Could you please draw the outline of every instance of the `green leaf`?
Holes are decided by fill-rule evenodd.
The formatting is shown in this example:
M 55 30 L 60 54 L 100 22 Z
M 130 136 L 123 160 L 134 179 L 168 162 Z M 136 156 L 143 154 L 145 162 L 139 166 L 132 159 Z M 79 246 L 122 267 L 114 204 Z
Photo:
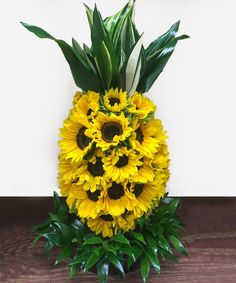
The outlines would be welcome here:
M 87 245 L 102 244 L 103 244 L 103 240 L 99 237 L 95 236 L 87 239 L 83 242 L 83 246 Z
M 53 197 L 54 205 L 57 211 L 59 209 L 62 204 L 62 202 L 58 194 L 56 194 L 58 193 L 54 191 L 53 193 Z
M 136 259 L 133 251 L 131 247 L 126 245 L 123 245 L 119 247 L 118 251 L 123 253 L 124 254 L 125 254 L 132 258 L 135 263 Z
M 115 268 L 122 273 L 122 274 L 125 278 L 125 273 L 122 265 L 118 257 L 113 254 L 109 254 L 108 257 L 108 258 Z
M 106 283 L 107 281 L 108 276 L 109 272 L 109 263 L 104 262 L 102 263 L 103 262 L 98 262 L 97 265 L 97 272 L 99 280 L 99 283 Z
M 167 241 L 163 235 L 158 235 L 160 236 L 157 236 L 158 241 L 158 245 L 163 249 L 172 254 L 172 251 Z
M 65 246 L 67 243 L 66 239 L 64 238 L 62 234 L 48 233 L 47 234 L 43 234 L 43 238 L 44 237 L 50 241 L 55 245 L 61 247 Z
M 140 263 L 141 271 L 142 278 L 144 283 L 148 282 L 147 281 L 148 275 L 149 275 L 150 267 L 150 263 L 148 259 L 149 258 L 143 257 Z
M 92 27 L 93 23 L 93 10 L 84 3 L 84 5 L 86 9 L 87 18 L 89 23 L 90 29 Z
M 145 52 L 145 54 L 148 60 L 149 60 L 156 55 L 158 51 L 159 51 L 167 45 L 175 36 L 179 29 L 180 21 L 177 22 L 171 26 L 171 28 L 165 33 L 152 42 L 148 47 Z
M 31 32 L 33 33 L 40 38 L 45 38 L 50 39 L 56 42 L 62 51 L 70 67 L 76 85 L 85 91 L 90 90 L 98 91 L 98 93 L 101 89 L 101 85 L 99 80 L 97 76 L 91 69 L 84 65 L 78 57 L 73 48 L 63 40 L 55 38 L 48 33 L 42 29 L 36 26 L 31 25 L 24 23 L 21 22 L 22 25 Z
M 129 241 L 125 236 L 121 234 L 118 234 L 114 236 L 110 239 L 113 241 L 119 242 L 130 246 L 130 242 Z
M 38 241 L 38 240 L 42 238 L 44 236 L 42 234 L 38 234 L 34 239 L 32 243 L 32 245 L 35 245 Z
M 75 276 L 78 272 L 79 270 L 79 266 L 77 265 L 71 265 L 70 267 L 70 271 L 69 276 L 71 277 Z
M 148 91 L 161 73 L 173 52 L 178 41 L 181 40 L 188 38 L 188 36 L 184 35 L 172 39 L 158 54 L 157 54 L 155 58 L 154 58 L 148 62 L 146 62 L 146 67 L 140 79 L 139 84 L 137 88 L 138 91 L 143 92 L 143 93 Z
M 82 253 L 80 253 L 76 256 L 75 256 L 69 265 L 77 265 L 81 263 L 86 261 L 89 257 L 91 254 L 91 250 L 87 251 Z
M 97 254 L 92 252 L 89 257 L 86 261 L 84 268 L 84 272 L 88 271 L 91 267 L 95 265 L 100 259 L 102 257 L 103 253 Z
M 52 241 L 48 240 L 47 240 L 44 246 L 44 252 L 47 256 L 51 250 L 54 246 L 54 243 Z
M 158 259 L 157 254 L 154 253 L 151 248 L 147 248 L 145 249 L 144 247 L 144 252 L 147 257 L 150 261 L 154 268 L 159 275 L 160 271 L 160 264 Z
M 129 97 L 130 96 L 134 93 L 139 82 L 140 74 L 141 70 L 141 66 L 142 60 L 141 61 L 142 43 L 142 37 L 140 37 L 140 38 L 136 44 L 135 45 L 129 57 L 127 64 L 125 74 L 126 72 L 126 89 L 128 93 Z
M 115 256 L 117 254 L 117 250 L 115 244 L 114 246 L 105 241 L 104 242 L 104 246 L 105 250 L 106 250 L 114 254 Z
M 156 254 L 157 250 L 157 244 L 155 238 L 150 234 L 146 234 L 145 239 L 148 245 L 152 248 L 153 252 L 155 252 Z
M 142 234 L 134 231 L 130 231 L 132 232 L 129 232 L 129 236 L 130 235 L 135 239 L 141 242 L 146 245 L 145 239 L 144 238 Z
M 70 242 L 74 237 L 75 235 L 75 230 L 73 226 L 69 225 L 63 223 L 55 222 L 55 224 L 60 230 L 62 234 L 65 238 L 66 240 Z
M 65 259 L 71 256 L 72 255 L 72 251 L 71 247 L 67 247 L 69 246 L 66 247 L 63 249 L 62 250 L 59 254 L 55 262 L 55 266 L 56 265 L 61 262 Z
M 172 235 L 172 236 L 169 237 L 169 239 L 178 252 L 179 252 L 184 255 L 187 255 L 187 253 L 183 245 L 180 240 Z

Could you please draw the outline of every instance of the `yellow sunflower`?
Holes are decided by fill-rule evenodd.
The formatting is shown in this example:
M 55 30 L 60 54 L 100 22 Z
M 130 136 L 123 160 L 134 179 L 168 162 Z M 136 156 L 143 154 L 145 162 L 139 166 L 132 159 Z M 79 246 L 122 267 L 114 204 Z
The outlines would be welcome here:
M 129 112 L 136 115 L 139 119 L 143 119 L 147 117 L 150 113 L 154 113 L 156 109 L 156 107 L 155 105 L 151 100 L 146 97 L 144 97 L 141 93 L 135 92 L 133 96 L 131 98 L 132 106 L 133 107 L 129 108 Z
M 128 212 L 129 211 L 125 212 L 122 216 L 122 220 L 118 219 L 117 224 L 120 228 L 121 229 L 125 231 L 133 230 L 135 227 L 137 217 L 135 217 L 134 213 L 132 211 Z
M 104 165 L 103 161 L 101 156 L 97 155 L 98 156 L 94 156 L 88 161 L 83 161 L 81 164 L 77 169 L 76 173 L 79 177 L 76 183 L 79 184 L 77 185 L 83 184 L 84 191 L 85 190 L 91 190 L 92 192 L 96 191 L 98 187 L 103 186 L 101 187 L 106 188 L 107 182 L 108 180 L 109 182 L 109 177 L 105 174 Z
M 165 187 L 163 181 L 162 183 L 162 178 L 159 180 L 154 180 L 154 182 L 140 183 L 133 183 L 130 185 L 130 189 L 132 193 L 135 197 L 138 203 L 134 209 L 133 211 L 135 217 L 141 217 L 144 213 L 148 213 L 152 208 L 155 203 L 156 206 L 161 197 L 163 197 L 165 193 Z
M 73 99 L 73 105 L 75 106 L 80 97 L 83 97 L 81 96 L 85 93 L 78 91 L 77 91 L 74 96 Z
M 107 109 L 112 112 L 118 112 L 122 111 L 126 106 L 127 108 L 127 93 L 126 91 L 118 90 L 118 88 L 114 89 L 113 88 L 111 89 L 105 93 L 104 98 L 104 104 Z
M 97 113 L 99 109 L 99 99 L 100 97 L 98 93 L 92 91 L 88 91 L 82 96 L 78 99 L 75 105 L 75 109 L 78 113 L 78 115 L 82 115 L 88 118 L 89 119 L 95 116 Z
M 131 134 L 133 130 L 130 126 L 129 128 L 129 122 L 127 118 L 125 117 L 123 112 L 119 115 L 112 114 L 109 116 L 101 112 L 96 116 L 98 117 L 94 118 L 92 127 L 87 129 L 85 132 L 85 134 L 96 142 L 96 147 L 101 147 L 103 151 L 108 149 L 112 146 L 116 146 L 122 141 L 126 140 Z
M 66 201 L 69 207 L 72 208 L 73 205 L 75 205 L 77 211 L 77 215 L 82 218 L 89 218 L 89 217 L 93 218 L 93 219 L 97 217 L 101 210 L 101 206 L 100 204 L 102 197 L 102 191 L 98 190 L 92 192 L 88 190 L 89 191 L 84 191 L 83 186 L 73 185 L 73 187 L 70 191 Z
M 122 183 L 112 182 L 108 185 L 107 189 L 104 194 L 103 210 L 106 211 L 113 216 L 119 216 L 123 214 L 126 210 L 130 211 L 131 210 L 137 205 L 137 203 L 136 199 L 133 194 L 129 192 L 126 188 L 126 183 Z
M 104 168 L 107 174 L 113 181 L 122 182 L 126 179 L 138 173 L 138 166 L 142 166 L 142 161 L 140 161 L 140 157 L 137 152 L 133 149 L 127 149 L 126 147 L 122 147 L 117 150 L 113 148 L 112 152 L 107 156 L 103 157 Z
M 59 181 L 64 183 L 65 184 L 73 184 L 77 182 L 79 176 L 77 171 L 78 167 L 81 163 L 81 161 L 77 163 L 73 163 L 69 160 L 64 158 L 63 155 L 59 155 L 59 163 L 58 168 L 59 173 L 58 175 Z M 62 192 L 61 190 L 62 195 L 66 195 Z
M 132 176 L 130 176 L 130 181 L 138 183 L 145 183 L 149 181 L 153 181 L 155 174 L 154 175 L 154 170 L 152 166 L 153 159 L 148 158 L 144 156 L 140 160 L 141 164 L 142 165 L 138 166 L 138 170 L 136 174 Z
M 157 152 L 160 145 L 165 143 L 166 135 L 166 134 L 163 130 L 162 124 L 160 120 L 158 119 L 154 119 L 146 123 L 138 123 L 136 120 L 133 124 L 135 135 L 133 135 L 130 139 L 130 140 L 132 147 L 139 151 L 143 156 L 147 156 L 149 158 L 153 158 L 153 155 Z
M 90 124 L 86 118 L 82 118 L 78 116 L 78 113 L 74 111 L 69 116 L 64 122 L 64 127 L 63 127 L 60 132 L 60 136 L 63 138 L 59 141 L 59 145 L 61 148 L 61 153 L 64 155 L 65 159 L 71 159 L 73 163 L 74 162 L 77 162 L 83 159 L 84 155 L 90 150 L 92 146 L 92 142 L 91 138 L 88 137 L 85 132 L 90 126 Z
M 103 214 L 94 219 L 93 218 L 89 218 L 87 219 L 87 223 L 88 227 L 98 235 L 98 234 L 102 233 L 103 238 L 108 237 L 112 237 L 115 233 L 116 221 L 114 217 L 113 217 L 109 214 Z

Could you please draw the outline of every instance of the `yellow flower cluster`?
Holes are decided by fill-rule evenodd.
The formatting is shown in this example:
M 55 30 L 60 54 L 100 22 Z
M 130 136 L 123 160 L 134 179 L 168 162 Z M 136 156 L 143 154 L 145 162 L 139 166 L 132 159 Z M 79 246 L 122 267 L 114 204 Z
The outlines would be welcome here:
M 70 208 L 75 211 L 82 221 L 87 223 L 88 227 L 97 234 L 101 234 L 105 237 L 111 237 L 119 230 L 127 231 L 135 228 L 135 221 L 140 217 L 151 212 L 153 208 L 157 206 L 160 198 L 164 196 L 166 183 L 169 177 L 169 160 L 166 142 L 166 134 L 159 119 L 154 119 L 155 106 L 153 102 L 136 91 L 132 97 L 128 97 L 127 92 L 116 89 L 111 89 L 103 95 L 90 91 L 76 94 L 73 101 L 74 105 L 67 118 L 64 122 L 64 126 L 61 130 L 61 139 L 59 143 L 61 150 L 59 157 L 59 182 L 61 194 L 67 197 L 67 203 Z

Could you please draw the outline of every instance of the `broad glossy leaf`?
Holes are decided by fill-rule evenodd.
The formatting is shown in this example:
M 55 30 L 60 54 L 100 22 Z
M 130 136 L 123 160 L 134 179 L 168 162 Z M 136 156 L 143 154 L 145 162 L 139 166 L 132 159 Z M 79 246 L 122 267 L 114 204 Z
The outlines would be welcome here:
M 95 236 L 87 239 L 83 242 L 83 246 L 88 245 L 102 244 L 103 242 L 103 240 L 99 237 Z
M 140 269 L 143 281 L 145 283 L 147 282 L 148 274 L 149 276 L 150 267 L 150 263 L 148 258 L 147 257 L 143 257 L 140 263 Z
M 159 235 L 157 236 L 158 242 L 158 246 L 159 246 L 163 249 L 170 253 L 172 253 L 172 251 L 167 241 L 163 235 Z
M 177 33 L 179 29 L 180 21 L 177 22 L 171 26 L 171 28 L 165 33 L 159 37 L 149 45 L 145 52 L 147 59 L 147 60 L 151 60 L 151 58 L 153 58 L 157 52 L 166 46 L 171 40 L 175 38 L 176 34 Z
M 76 265 L 81 264 L 81 263 L 86 261 L 91 254 L 91 251 L 87 251 L 85 252 L 84 252 L 80 254 L 79 254 L 73 258 L 73 259 L 69 265 Z
M 109 260 L 117 270 L 121 272 L 124 277 L 125 277 L 125 273 L 122 265 L 118 257 L 113 254 L 109 254 L 108 257 Z
M 148 91 L 156 80 L 160 74 L 163 70 L 170 57 L 171 56 L 178 41 L 181 40 L 188 38 L 188 36 L 184 35 L 175 38 L 162 49 L 155 59 L 146 63 L 146 67 L 143 74 L 142 74 L 137 90 L 144 93 Z
M 49 240 L 47 240 L 44 246 L 44 252 L 47 256 L 51 250 L 54 246 L 53 242 Z
M 157 244 L 155 239 L 151 234 L 147 233 L 145 236 L 145 239 L 148 245 L 152 248 L 153 252 L 155 252 L 156 254 L 157 250 Z
M 66 247 L 63 249 L 62 250 L 57 257 L 56 262 L 55 260 L 55 265 L 56 265 L 61 262 L 65 259 L 71 256 L 72 255 L 72 251 L 71 247 L 67 247 L 69 246 Z
M 157 273 L 160 273 L 160 264 L 158 259 L 157 254 L 154 253 L 151 248 L 148 248 L 144 249 L 144 252 L 147 257 L 150 261 Z
M 123 245 L 121 246 L 120 246 L 118 251 L 123 253 L 124 254 L 125 254 L 132 258 L 135 263 L 136 260 L 133 250 L 130 246 L 126 245 L 125 246 Z
M 58 193 L 54 191 L 53 194 L 53 200 L 55 208 L 58 210 L 62 204 L 61 200 L 58 194 L 56 194 Z
M 136 88 L 138 84 L 140 75 L 141 67 L 141 60 L 142 40 L 142 36 L 135 45 L 129 57 L 127 64 L 125 73 L 126 75 L 126 89 L 128 93 L 128 95 L 132 95 Z
M 111 238 L 112 241 L 114 241 L 118 242 L 129 245 L 130 246 L 129 240 L 123 235 L 119 234 L 116 235 Z
M 71 241 L 74 238 L 75 234 L 75 230 L 73 226 L 62 223 L 56 222 L 53 224 L 56 225 L 60 230 L 62 234 L 65 238 L 67 241 Z
M 145 239 L 144 238 L 142 234 L 134 231 L 129 232 L 129 234 L 135 239 L 146 245 Z
M 187 255 L 187 253 L 183 245 L 180 240 L 172 235 L 172 236 L 169 237 L 169 239 L 178 252 L 179 252 L 184 255 Z
M 67 240 L 63 236 L 62 234 L 46 233 L 48 234 L 43 234 L 43 238 L 44 237 L 53 243 L 53 245 L 55 245 L 61 247 L 65 246 L 67 244 Z
M 88 90 L 100 91 L 101 89 L 101 84 L 96 74 L 90 69 L 83 64 L 78 57 L 71 46 L 64 41 L 59 39 L 57 39 L 52 36 L 48 33 L 42 29 L 36 26 L 30 25 L 25 23 L 21 23 L 24 27 L 37 36 L 41 38 L 45 38 L 50 39 L 56 42 L 62 51 L 70 67 L 76 85 L 85 91 Z
M 84 268 L 84 272 L 86 272 L 87 271 L 99 261 L 103 254 L 101 252 L 98 256 L 98 254 L 92 252 L 86 261 Z
M 89 23 L 90 27 L 91 28 L 93 24 L 93 10 L 88 6 L 84 3 L 84 5 L 86 9 L 87 18 Z

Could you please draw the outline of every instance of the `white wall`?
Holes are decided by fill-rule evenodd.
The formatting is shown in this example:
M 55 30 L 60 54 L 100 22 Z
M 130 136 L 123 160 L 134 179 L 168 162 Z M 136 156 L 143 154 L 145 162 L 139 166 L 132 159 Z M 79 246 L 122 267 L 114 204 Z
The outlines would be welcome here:
M 229 0 L 137 0 L 136 16 L 138 28 L 146 33 L 144 39 L 146 44 L 169 28 L 176 20 L 182 19 L 181 32 L 189 34 L 191 39 L 179 43 L 173 56 L 149 95 L 158 105 L 158 115 L 162 120 L 169 134 L 169 146 L 172 162 L 171 168 L 172 174 L 168 189 L 171 195 L 236 195 L 235 161 L 236 157 L 235 62 L 236 42 L 234 13 L 236 6 Z M 52 41 L 40 40 L 20 26 L 19 20 L 43 27 L 51 34 L 69 41 L 72 36 L 83 42 L 89 42 L 89 31 L 82 2 L 78 0 L 9 0 L 2 0 L 1 5 L 1 47 L 0 141 L 0 174 L 1 178 L 0 195 L 33 196 L 50 195 L 57 186 L 57 156 L 59 152 L 57 145 L 59 129 L 70 107 L 75 88 L 69 69 L 58 47 Z M 97 5 L 104 16 L 114 13 L 124 5 L 126 1 L 97 0 Z M 84 0 L 91 6 L 95 1 Z

